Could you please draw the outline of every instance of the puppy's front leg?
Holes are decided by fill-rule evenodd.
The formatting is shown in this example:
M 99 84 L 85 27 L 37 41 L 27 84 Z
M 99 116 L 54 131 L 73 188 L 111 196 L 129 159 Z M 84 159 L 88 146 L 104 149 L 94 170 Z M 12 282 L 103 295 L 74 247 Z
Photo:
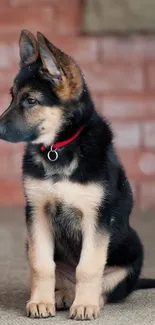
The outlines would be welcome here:
M 55 299 L 54 295 L 55 291 L 55 264 L 53 260 L 54 247 L 54 243 L 51 226 L 45 212 L 45 208 L 42 206 L 33 206 L 30 212 L 30 207 L 27 209 L 31 216 L 28 216 L 28 235 L 29 233 L 28 244 L 28 257 L 30 266 L 31 278 L 31 294 L 30 299 L 26 307 L 27 315 L 33 318 L 55 316 Z M 32 221 L 29 221 L 30 217 Z
M 109 236 L 106 232 L 101 234 L 96 232 L 95 227 L 90 228 L 90 226 L 86 229 L 84 229 L 83 236 L 83 243 L 81 255 L 79 263 L 76 270 L 76 290 L 75 299 L 70 309 L 70 318 L 78 320 L 86 320 L 99 317 L 100 311 L 102 287 L 102 279 L 103 273 L 107 258 L 107 253 L 109 240 Z

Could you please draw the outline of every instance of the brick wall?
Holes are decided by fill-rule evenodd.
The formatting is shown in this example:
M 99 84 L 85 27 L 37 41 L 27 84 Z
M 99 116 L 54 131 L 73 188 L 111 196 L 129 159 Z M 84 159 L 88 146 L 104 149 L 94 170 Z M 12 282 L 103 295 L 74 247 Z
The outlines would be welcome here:
M 81 28 L 81 24 L 83 11 L 80 0 L 1 0 L 0 19 L 0 112 L 2 113 L 6 108 L 9 102 L 9 90 L 13 78 L 18 70 L 18 40 L 21 29 L 26 28 L 34 32 L 38 30 L 44 33 L 56 45 L 73 56 L 81 66 L 93 95 L 98 110 L 110 120 L 116 133 L 116 147 L 124 164 L 133 187 L 136 199 L 137 205 L 143 207 L 155 206 L 155 36 L 134 36 L 121 38 L 109 36 L 101 37 L 82 35 Z M 11 144 L 0 141 L 1 158 L 0 161 L 0 205 L 14 205 L 23 203 L 23 197 L 20 183 L 21 169 L 21 155 L 23 151 L 23 145 L 19 145 Z

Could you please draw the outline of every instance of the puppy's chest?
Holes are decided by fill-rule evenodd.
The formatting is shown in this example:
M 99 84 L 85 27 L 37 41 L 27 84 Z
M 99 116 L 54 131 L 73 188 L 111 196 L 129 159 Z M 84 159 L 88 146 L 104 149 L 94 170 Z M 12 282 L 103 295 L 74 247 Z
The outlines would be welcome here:
M 98 208 L 104 194 L 103 189 L 100 185 L 95 183 L 83 184 L 76 182 L 72 182 L 67 179 L 62 179 L 58 181 L 48 180 L 40 180 L 29 177 L 26 177 L 24 181 L 24 188 L 27 200 L 37 213 L 35 213 L 35 222 L 42 223 L 41 218 L 50 218 L 55 235 L 56 251 L 60 259 L 66 255 L 66 259 L 70 258 L 71 261 L 73 256 L 79 255 L 81 244 L 81 234 L 83 228 L 87 229 L 91 226 L 92 227 L 96 219 Z
M 91 214 L 94 210 L 100 203 L 101 199 L 103 195 L 103 190 L 101 186 L 97 183 L 93 183 L 81 184 L 77 182 L 73 182 L 67 179 L 62 179 L 59 181 L 53 181 L 52 179 L 48 180 L 42 180 L 29 177 L 24 178 L 24 188 L 26 196 L 28 201 L 34 205 L 39 208 L 43 207 L 48 204 L 52 207 L 56 207 L 58 203 L 62 203 L 66 207 L 71 207 L 75 209 L 80 212 L 80 215 L 86 215 Z M 67 213 L 67 209 L 64 209 L 65 213 Z
M 97 209 L 100 203 L 101 199 L 103 195 L 103 189 L 99 184 L 93 183 L 86 184 L 84 185 L 77 182 L 73 182 L 67 179 L 62 179 L 58 181 L 48 180 L 40 180 L 28 177 L 26 177 L 24 181 L 24 187 L 26 196 L 28 201 L 35 209 L 43 212 L 41 214 L 43 218 L 46 217 L 50 210 L 50 218 L 52 218 L 53 227 L 56 232 L 61 229 L 63 233 L 70 237 L 72 236 L 79 237 L 79 233 L 84 225 L 86 228 L 95 218 Z M 36 216 L 37 219 L 37 213 Z
M 59 259 L 65 258 L 65 260 L 69 260 L 67 259 L 74 260 L 77 256 L 77 259 L 80 253 L 82 238 L 82 224 L 81 220 L 82 216 L 80 211 L 72 206 L 66 205 L 61 202 L 60 201 L 57 205 L 55 214 L 51 215 L 54 233 L 55 243 L 55 249 L 57 257 L 57 259 L 61 258 Z

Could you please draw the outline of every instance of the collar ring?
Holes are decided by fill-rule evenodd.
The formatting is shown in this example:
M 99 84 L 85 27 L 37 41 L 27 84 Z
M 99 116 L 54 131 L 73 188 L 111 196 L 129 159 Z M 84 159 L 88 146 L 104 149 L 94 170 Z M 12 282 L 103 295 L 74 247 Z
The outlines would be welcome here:
M 47 154 L 48 159 L 52 162 L 55 162 L 58 158 L 58 153 L 56 149 L 55 148 L 54 150 L 52 145 L 51 147 Z

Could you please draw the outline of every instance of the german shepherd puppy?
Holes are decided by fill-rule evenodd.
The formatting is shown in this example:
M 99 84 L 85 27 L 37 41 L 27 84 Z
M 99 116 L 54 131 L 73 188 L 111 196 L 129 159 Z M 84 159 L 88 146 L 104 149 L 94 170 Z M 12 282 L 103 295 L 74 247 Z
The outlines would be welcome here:
M 116 302 L 126 297 L 136 288 L 143 262 L 143 248 L 137 233 L 130 227 L 129 218 L 133 203 L 132 192 L 124 170 L 115 152 L 113 144 L 113 134 L 109 125 L 96 111 L 84 78 L 78 66 L 73 59 L 49 42 L 41 33 L 37 33 L 37 40 L 29 31 L 23 30 L 20 37 L 20 70 L 14 81 L 11 91 L 12 99 L 9 107 L 0 118 L 0 139 L 12 142 L 27 142 L 23 162 L 23 184 L 26 203 L 26 220 L 28 232 L 28 256 L 31 274 L 31 295 L 26 307 L 27 315 L 33 318 L 55 316 L 55 309 L 70 308 L 70 318 L 78 320 L 85 320 L 99 317 L 101 307 L 107 302 Z M 151 287 L 155 283 L 150 281 L 146 283 L 142 282 L 143 287 Z

